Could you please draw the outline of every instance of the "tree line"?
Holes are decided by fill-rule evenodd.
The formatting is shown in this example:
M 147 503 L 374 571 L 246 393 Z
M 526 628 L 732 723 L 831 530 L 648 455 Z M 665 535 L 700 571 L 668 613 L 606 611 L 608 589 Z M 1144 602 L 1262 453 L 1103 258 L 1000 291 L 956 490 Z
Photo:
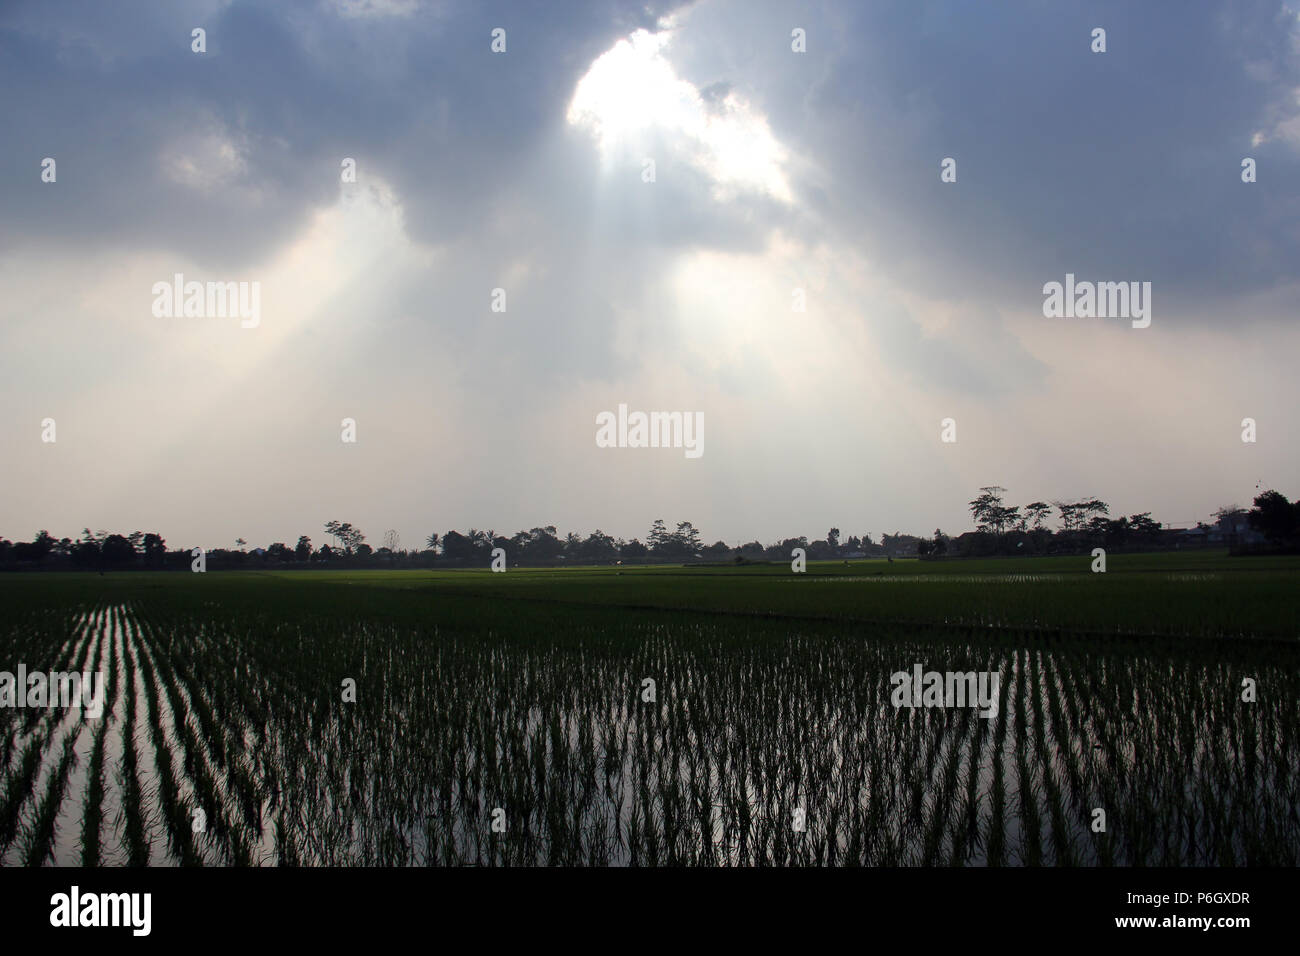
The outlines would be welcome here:
M 401 549 L 390 531 L 383 546 L 374 549 L 358 527 L 334 519 L 323 527 L 331 542 L 314 548 L 311 537 L 302 534 L 293 547 L 282 541 L 249 551 L 243 538 L 236 539 L 234 548 L 206 549 L 206 562 L 210 569 L 258 566 L 436 567 L 487 566 L 495 549 L 503 549 L 511 565 L 635 564 L 663 562 L 748 563 L 765 561 L 788 562 L 795 547 L 803 549 L 809 561 L 915 555 L 928 559 L 996 554 L 1077 553 L 1097 545 L 1113 548 L 1170 548 L 1212 543 L 1226 544 L 1242 551 L 1300 551 L 1300 499 L 1294 502 L 1272 489 L 1257 496 L 1250 511 L 1232 504 L 1214 512 L 1215 524 L 1199 522 L 1196 529 L 1174 531 L 1151 519 L 1150 511 L 1113 518 L 1105 501 L 1087 499 L 1008 505 L 1001 486 L 985 486 L 969 505 L 976 530 L 951 538 L 938 528 L 930 538 L 901 534 L 843 536 L 834 526 L 822 538 L 790 537 L 766 545 L 756 540 L 732 546 L 720 540 L 708 545 L 691 521 L 678 522 L 671 531 L 663 519 L 655 519 L 644 540 L 615 538 L 599 529 L 584 537 L 572 531 L 561 535 L 553 524 L 507 535 L 475 528 L 429 534 L 422 550 Z M 194 549 L 169 550 L 161 533 L 134 531 L 126 535 L 85 529 L 79 539 L 56 538 L 41 529 L 30 542 L 12 542 L 0 536 L 0 568 L 60 567 L 95 570 L 142 569 L 189 569 Z M 1048 527 L 1054 509 L 1059 526 Z

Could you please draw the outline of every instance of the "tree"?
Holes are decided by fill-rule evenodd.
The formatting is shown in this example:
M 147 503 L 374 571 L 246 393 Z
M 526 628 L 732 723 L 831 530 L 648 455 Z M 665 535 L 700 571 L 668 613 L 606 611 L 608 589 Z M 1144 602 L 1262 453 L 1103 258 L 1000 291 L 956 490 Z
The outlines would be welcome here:
M 629 558 L 645 557 L 650 551 L 642 542 L 635 538 L 624 544 L 620 552 L 622 557 Z
M 325 531 L 329 534 L 340 544 L 349 555 L 363 542 L 365 537 L 359 529 L 355 529 L 347 522 L 330 521 L 325 524 Z
M 470 561 L 474 556 L 474 541 L 469 537 L 454 530 L 450 530 L 442 536 L 442 553 L 445 558 L 452 561 Z
M 75 566 L 90 567 L 97 565 L 101 556 L 101 548 L 99 539 L 86 527 L 81 538 L 72 548 L 72 560 Z
M 166 542 L 159 533 L 146 533 L 143 544 L 146 565 L 152 567 L 161 567 L 165 564 Z
M 527 541 L 523 549 L 527 560 L 538 563 L 550 563 L 556 561 L 564 550 L 564 544 L 557 536 L 556 526 L 545 526 L 532 528 L 527 534 Z
M 1254 498 L 1254 506 L 1248 515 L 1249 525 L 1262 534 L 1273 544 L 1282 544 L 1300 538 L 1300 500 L 1292 503 L 1282 494 L 1274 490 L 1269 490 Z
M 829 546 L 833 549 L 838 550 L 839 547 L 840 529 L 833 527 L 827 532 L 826 540 Z
M 1032 522 L 1033 530 L 1042 530 L 1047 516 L 1051 510 L 1051 506 L 1041 500 L 1025 505 L 1024 510 L 1027 518 Z
M 611 560 L 617 556 L 618 552 L 613 538 L 597 528 L 582 544 L 580 549 L 583 559 L 595 561 Z
M 1082 531 L 1083 527 L 1093 518 L 1097 516 L 1110 514 L 1110 507 L 1103 501 L 1098 501 L 1094 498 L 1068 503 L 1061 501 L 1052 502 L 1061 513 L 1061 532 Z
M 241 537 L 236 539 L 236 545 L 238 549 L 242 551 L 247 544 L 246 540 Z
M 427 537 L 426 543 L 428 550 L 434 551 L 436 553 L 439 546 L 439 541 L 440 541 L 438 533 L 434 532 Z
M 1150 512 L 1131 515 L 1128 519 L 1130 533 L 1137 537 L 1153 540 L 1157 538 L 1162 527 L 1161 523 L 1151 519 Z
M 677 524 L 675 533 L 671 537 L 678 553 L 683 556 L 694 556 L 700 549 L 702 545 L 700 535 L 691 522 L 685 521 Z
M 1002 496 L 1006 489 L 999 486 L 987 486 L 979 488 L 982 494 L 970 502 L 969 506 L 979 531 L 1000 533 L 1006 520 Z
M 1001 507 L 997 516 L 999 529 L 1025 531 L 1025 517 L 1021 515 L 1019 506 Z
M 129 564 L 134 560 L 136 553 L 129 539 L 119 534 L 112 534 L 105 538 L 101 551 L 103 562 L 111 566 L 123 566 Z
M 312 553 L 311 539 L 305 535 L 301 535 L 298 540 L 295 550 L 295 555 L 299 561 L 309 561 Z
M 647 544 L 652 553 L 661 554 L 669 544 L 671 536 L 667 530 L 663 519 L 655 519 L 647 538 Z
M 1091 499 L 1078 503 L 1090 520 L 1097 517 L 1109 515 L 1109 506 L 1104 502 L 1097 499 Z
M 582 543 L 582 538 L 575 532 L 569 532 L 565 537 L 563 544 L 563 552 L 566 559 L 572 559 L 580 556 Z

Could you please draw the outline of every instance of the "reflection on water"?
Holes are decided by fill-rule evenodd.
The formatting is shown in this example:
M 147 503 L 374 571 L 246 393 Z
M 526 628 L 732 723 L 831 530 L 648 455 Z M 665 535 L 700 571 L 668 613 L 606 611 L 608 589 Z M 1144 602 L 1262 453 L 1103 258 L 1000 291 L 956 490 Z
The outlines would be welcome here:
M 0 861 L 76 864 L 86 859 L 86 829 L 94 829 L 96 862 L 379 864 L 641 864 L 1164 865 L 1300 863 L 1300 765 L 1294 648 L 1208 642 L 999 639 L 982 633 L 965 643 L 900 629 L 867 635 L 841 626 L 716 621 L 576 626 L 560 635 L 495 631 L 414 634 L 383 625 L 325 635 L 282 626 L 273 634 L 143 620 L 131 608 L 111 606 L 69 623 L 72 636 L 41 665 L 101 669 L 111 692 L 104 719 L 84 722 L 76 712 L 0 712 L 6 774 L 0 809 Z M 894 708 L 889 674 L 918 665 L 930 671 L 996 671 L 1001 700 L 993 720 L 965 708 Z M 339 684 L 346 675 L 358 681 L 356 703 L 340 702 Z M 1242 702 L 1243 675 L 1258 682 L 1258 701 Z M 196 807 L 207 816 L 203 833 L 189 827 Z M 102 750 L 96 788 L 89 768 Z

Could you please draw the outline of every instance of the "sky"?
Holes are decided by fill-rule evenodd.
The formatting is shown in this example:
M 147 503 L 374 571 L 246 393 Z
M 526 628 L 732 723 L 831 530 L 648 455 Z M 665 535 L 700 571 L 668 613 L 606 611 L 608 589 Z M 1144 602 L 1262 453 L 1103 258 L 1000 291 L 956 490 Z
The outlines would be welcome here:
M 450 528 L 512 532 L 540 525 L 643 539 L 653 520 L 692 521 L 707 542 L 892 533 L 970 530 L 969 502 L 985 484 L 1005 487 L 1008 504 L 1101 497 L 1112 509 L 1184 527 L 1269 488 L 1300 494 L 1295 358 L 1300 351 L 1300 10 L 1283 2 L 952 2 L 440 3 L 416 1 L 17 3 L 0 10 L 0 536 L 28 541 L 38 529 L 76 538 L 82 529 L 160 531 L 173 548 L 323 539 L 326 520 L 351 521 L 377 547 L 391 528 L 408 548 Z M 1148 289 L 1149 326 L 1127 316 L 1045 316 L 1046 285 L 1067 278 Z M 601 447 L 596 419 L 627 411 L 680 411 L 703 423 L 699 447 Z M 159 302 L 178 274 L 188 283 L 245 283 L 249 312 Z

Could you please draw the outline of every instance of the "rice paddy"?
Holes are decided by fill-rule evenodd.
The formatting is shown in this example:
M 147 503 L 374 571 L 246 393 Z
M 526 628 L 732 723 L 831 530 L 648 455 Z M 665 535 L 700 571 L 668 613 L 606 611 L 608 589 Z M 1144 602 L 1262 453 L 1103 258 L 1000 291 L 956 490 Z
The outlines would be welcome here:
M 1213 564 L 1200 557 L 1094 576 L 1029 562 L 898 568 L 884 581 L 881 562 L 815 569 L 803 580 L 764 568 L 431 573 L 20 575 L 1 580 L 0 669 L 102 672 L 107 694 L 101 719 L 58 708 L 0 707 L 0 862 L 7 866 L 344 865 L 1026 865 L 1297 865 L 1300 861 L 1300 664 L 1295 595 L 1300 566 Z M 930 671 L 996 674 L 997 712 L 986 720 L 972 707 L 895 707 L 889 675 L 920 665 Z M 854 577 L 877 587 L 839 588 Z

